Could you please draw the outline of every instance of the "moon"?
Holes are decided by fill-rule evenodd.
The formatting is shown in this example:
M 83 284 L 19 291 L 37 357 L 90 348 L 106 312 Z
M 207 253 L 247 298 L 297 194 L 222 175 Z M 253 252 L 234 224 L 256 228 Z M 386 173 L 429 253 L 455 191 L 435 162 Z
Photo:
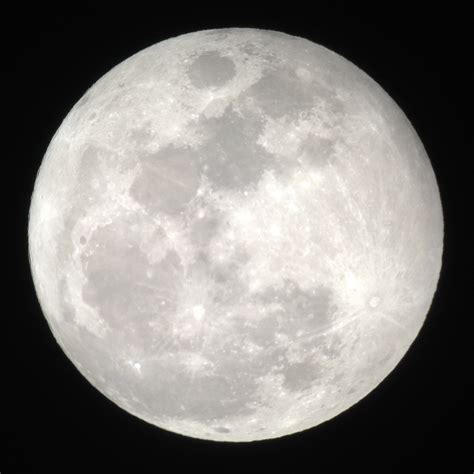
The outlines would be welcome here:
M 401 360 L 421 329 L 435 293 L 441 265 L 443 241 L 443 214 L 435 176 L 425 149 L 404 113 L 378 84 L 345 58 L 308 40 L 273 31 L 234 28 L 195 32 L 160 42 L 128 58 L 97 81 L 72 108 L 50 143 L 38 173 L 31 202 L 28 233 L 31 268 L 38 299 L 56 341 L 85 378 L 109 399 L 128 412 L 163 429 L 191 437 L 219 441 L 249 441 L 280 437 L 311 428 L 344 412 L 380 384 Z

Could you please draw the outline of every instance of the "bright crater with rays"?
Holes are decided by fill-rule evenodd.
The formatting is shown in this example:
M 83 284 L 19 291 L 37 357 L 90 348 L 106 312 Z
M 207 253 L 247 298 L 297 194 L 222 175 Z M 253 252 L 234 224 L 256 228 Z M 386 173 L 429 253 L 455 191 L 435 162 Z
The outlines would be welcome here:
M 374 389 L 400 361 L 422 326 L 435 292 L 441 264 L 443 221 L 436 179 L 422 144 L 402 111 L 372 79 L 341 56 L 306 40 L 276 32 L 246 29 L 195 32 L 156 44 L 121 63 L 94 84 L 69 113 L 50 144 L 38 174 L 30 210 L 29 241 L 32 274 L 41 306 L 57 341 L 74 364 L 95 387 L 125 410 L 162 428 L 193 437 L 226 441 L 246 441 L 277 437 L 310 428 L 341 413 Z

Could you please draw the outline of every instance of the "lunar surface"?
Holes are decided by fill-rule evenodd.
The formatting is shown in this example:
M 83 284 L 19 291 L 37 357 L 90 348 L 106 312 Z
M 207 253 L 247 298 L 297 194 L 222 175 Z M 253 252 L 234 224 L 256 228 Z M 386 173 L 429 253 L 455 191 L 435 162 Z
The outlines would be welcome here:
M 221 441 L 248 441 L 279 437 L 311 428 L 343 412 L 376 387 L 399 362 L 421 329 L 437 286 L 442 254 L 443 220 L 437 183 L 424 147 L 405 115 L 383 89 L 348 60 L 310 41 L 276 32 L 248 29 L 198 31 L 153 45 L 116 66 L 89 89 L 69 113 L 50 143 L 38 174 L 30 208 L 29 247 L 32 272 L 39 301 L 58 344 L 88 381 L 123 409 L 164 429 L 193 437 Z

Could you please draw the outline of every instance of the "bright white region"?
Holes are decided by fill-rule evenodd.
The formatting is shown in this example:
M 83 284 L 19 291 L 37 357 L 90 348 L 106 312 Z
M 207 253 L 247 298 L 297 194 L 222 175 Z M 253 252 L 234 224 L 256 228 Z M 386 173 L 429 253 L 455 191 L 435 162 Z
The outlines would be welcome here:
M 196 320 L 200 320 L 204 317 L 205 313 L 205 308 L 201 305 L 197 305 L 193 307 L 193 315 Z
M 369 302 L 369 306 L 373 308 L 375 308 L 379 305 L 380 301 L 380 297 L 376 296 L 372 296 Z

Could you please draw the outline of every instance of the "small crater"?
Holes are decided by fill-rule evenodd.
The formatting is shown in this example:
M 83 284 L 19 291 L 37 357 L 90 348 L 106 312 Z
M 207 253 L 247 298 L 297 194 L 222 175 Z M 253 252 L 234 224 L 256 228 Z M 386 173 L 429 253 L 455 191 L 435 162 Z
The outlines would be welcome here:
M 372 296 L 369 301 L 369 305 L 371 308 L 375 308 L 379 306 L 380 302 L 380 297 L 376 296 Z
M 188 69 L 188 76 L 192 84 L 199 89 L 214 87 L 221 87 L 234 77 L 236 73 L 234 62 L 230 59 L 222 56 L 216 51 L 210 51 L 204 53 L 197 57 Z
M 310 71 L 309 71 L 305 68 L 299 67 L 296 71 L 296 75 L 302 80 L 306 82 L 307 82 L 311 81 L 312 77 L 312 75 Z
M 253 43 L 246 43 L 241 47 L 241 51 L 246 54 L 251 56 L 255 56 L 261 53 L 261 48 L 260 48 L 256 45 Z
M 87 241 L 86 237 L 83 235 L 81 235 L 79 241 L 81 245 L 85 245 Z

